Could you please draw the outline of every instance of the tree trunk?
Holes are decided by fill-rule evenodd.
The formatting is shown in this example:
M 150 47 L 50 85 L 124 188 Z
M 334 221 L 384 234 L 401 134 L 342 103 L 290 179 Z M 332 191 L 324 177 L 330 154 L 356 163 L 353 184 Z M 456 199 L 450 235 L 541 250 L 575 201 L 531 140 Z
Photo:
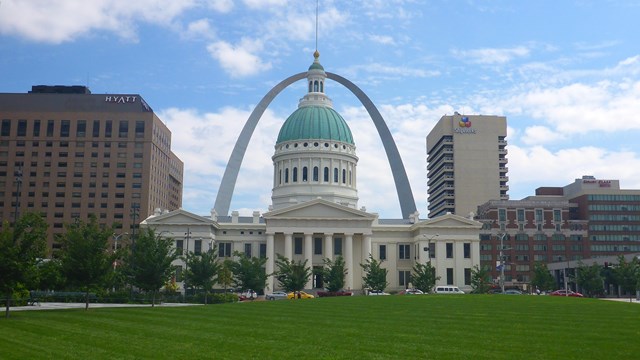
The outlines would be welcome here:
M 10 312 L 10 304 L 12 296 L 12 291 L 8 290 L 6 294 L 6 310 L 5 317 L 8 318 L 9 318 Z
M 88 310 L 89 304 L 89 289 L 87 289 L 85 293 L 85 311 Z
M 155 305 L 155 299 L 156 293 L 155 289 L 152 293 L 152 309 Z

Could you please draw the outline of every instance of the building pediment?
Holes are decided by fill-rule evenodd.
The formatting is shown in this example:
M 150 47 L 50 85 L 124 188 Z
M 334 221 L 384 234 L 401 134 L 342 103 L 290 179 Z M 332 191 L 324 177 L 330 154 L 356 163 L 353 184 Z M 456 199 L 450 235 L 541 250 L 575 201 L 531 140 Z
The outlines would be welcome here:
M 215 222 L 208 218 L 197 215 L 183 209 L 180 209 L 158 215 L 153 215 L 144 220 L 142 223 L 151 227 L 165 225 L 215 225 Z
M 482 227 L 482 223 L 468 218 L 453 214 L 447 214 L 441 216 L 421 221 L 415 224 L 415 227 L 445 228 L 475 228 L 479 229 Z
M 265 213 L 263 216 L 266 221 L 283 219 L 290 219 L 339 220 L 360 220 L 373 221 L 377 215 L 358 210 L 320 199 L 310 201 Z

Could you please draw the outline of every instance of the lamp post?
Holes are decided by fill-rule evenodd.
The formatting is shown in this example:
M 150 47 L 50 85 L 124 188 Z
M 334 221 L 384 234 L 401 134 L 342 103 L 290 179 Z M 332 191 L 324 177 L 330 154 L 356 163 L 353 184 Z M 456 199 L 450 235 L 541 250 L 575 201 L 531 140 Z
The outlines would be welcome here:
M 431 253 L 430 244 L 432 240 L 439 236 L 437 233 L 429 237 L 428 236 L 427 234 L 423 234 L 423 237 L 427 238 L 427 248 L 426 246 L 423 250 L 427 253 L 427 260 L 430 264 L 432 255 Z
M 188 269 L 188 259 L 189 249 L 188 251 L 189 246 L 189 242 L 191 237 L 191 232 L 189 227 L 187 227 L 187 231 L 185 233 L 185 239 L 186 245 L 185 243 L 186 248 L 185 253 L 185 272 L 183 284 L 185 292 L 185 298 L 187 294 L 187 280 L 186 273 Z
M 126 231 L 125 233 L 119 234 L 113 234 L 114 242 L 114 246 L 113 253 L 115 254 L 118 248 L 118 240 L 124 235 L 129 235 Z M 116 270 L 117 262 L 114 258 L 113 267 L 114 272 Z
M 503 252 L 505 250 L 504 247 L 504 238 L 505 238 L 507 234 L 503 233 L 504 234 L 499 234 L 500 238 L 500 283 L 501 291 L 504 295 L 504 270 L 505 264 Z
M 19 215 L 19 209 L 20 193 L 22 181 L 22 169 L 20 166 L 19 168 L 15 170 L 15 179 L 17 187 L 16 194 L 15 206 L 14 215 L 14 229 L 16 225 Z

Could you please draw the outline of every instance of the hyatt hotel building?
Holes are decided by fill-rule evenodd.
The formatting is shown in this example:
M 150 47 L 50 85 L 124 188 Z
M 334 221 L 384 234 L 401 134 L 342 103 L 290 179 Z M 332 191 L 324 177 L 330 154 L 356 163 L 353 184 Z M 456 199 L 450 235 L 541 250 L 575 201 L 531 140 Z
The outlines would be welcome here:
M 132 233 L 140 222 L 159 208 L 165 210 L 177 210 L 182 206 L 183 163 L 171 150 L 171 132 L 139 94 L 92 94 L 85 86 L 33 86 L 29 93 L 0 93 L 0 219 L 3 224 L 12 223 L 16 217 L 27 212 L 40 213 L 49 225 L 48 244 L 50 250 L 59 247 L 54 235 L 65 232 L 64 226 L 78 219 L 86 221 L 92 213 L 102 226 L 109 227 L 115 224 L 117 234 Z

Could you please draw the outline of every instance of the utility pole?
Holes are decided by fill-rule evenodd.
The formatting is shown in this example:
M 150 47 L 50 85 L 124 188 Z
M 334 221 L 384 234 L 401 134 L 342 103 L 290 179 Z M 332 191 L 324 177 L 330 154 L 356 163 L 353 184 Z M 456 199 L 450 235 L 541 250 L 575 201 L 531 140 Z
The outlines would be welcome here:
M 191 232 L 189 227 L 187 227 L 187 231 L 185 233 L 186 250 L 185 253 L 185 274 L 183 284 L 185 292 L 185 298 L 187 294 L 187 279 L 186 274 L 188 267 L 188 256 L 189 252 L 188 247 L 189 249 L 189 243 L 191 236 Z
M 504 238 L 505 238 L 507 234 L 503 233 L 504 234 L 499 234 L 500 238 L 500 255 L 499 253 L 500 259 L 500 285 L 502 294 L 504 294 L 505 289 L 504 288 L 504 274 L 505 260 L 503 252 L 504 250 Z

